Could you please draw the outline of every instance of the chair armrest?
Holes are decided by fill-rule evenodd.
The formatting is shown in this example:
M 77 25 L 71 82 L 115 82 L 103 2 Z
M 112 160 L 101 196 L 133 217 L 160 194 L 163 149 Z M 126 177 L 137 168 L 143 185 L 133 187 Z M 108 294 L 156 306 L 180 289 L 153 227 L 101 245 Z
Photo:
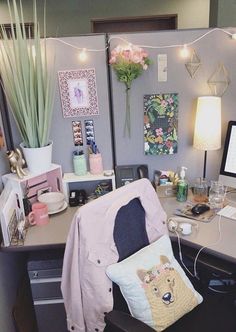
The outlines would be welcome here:
M 128 314 L 124 312 L 113 310 L 105 315 L 105 321 L 108 327 L 111 327 L 114 332 L 153 332 L 156 331 L 144 323 Z

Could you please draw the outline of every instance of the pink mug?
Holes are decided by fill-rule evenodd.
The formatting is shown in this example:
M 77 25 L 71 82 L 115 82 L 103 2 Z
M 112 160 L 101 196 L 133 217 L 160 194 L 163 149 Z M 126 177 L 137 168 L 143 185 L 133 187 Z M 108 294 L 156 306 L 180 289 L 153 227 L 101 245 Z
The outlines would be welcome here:
M 28 218 L 30 225 L 45 225 L 49 223 L 48 207 L 47 206 L 45 203 L 37 203 L 39 202 L 32 204 L 32 212 L 29 213 Z

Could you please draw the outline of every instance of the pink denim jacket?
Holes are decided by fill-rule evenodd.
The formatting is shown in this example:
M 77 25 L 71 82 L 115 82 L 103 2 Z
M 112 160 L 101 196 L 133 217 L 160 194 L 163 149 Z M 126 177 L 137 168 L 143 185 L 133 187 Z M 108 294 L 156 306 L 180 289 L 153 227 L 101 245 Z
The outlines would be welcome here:
M 113 307 L 112 284 L 111 280 L 107 277 L 105 271 L 107 266 L 118 261 L 118 256 L 113 237 L 114 222 L 118 211 L 122 206 L 128 204 L 129 201 L 137 197 L 140 201 L 145 211 L 146 225 L 147 234 L 150 243 L 154 241 L 164 234 L 168 234 L 166 223 L 166 214 L 162 208 L 156 193 L 148 179 L 140 179 L 103 196 L 89 203 L 78 209 L 73 219 L 67 240 L 64 258 L 62 280 L 61 286 L 67 317 L 68 330 L 76 332 L 102 332 L 105 326 L 104 319 L 104 313 L 111 311 Z

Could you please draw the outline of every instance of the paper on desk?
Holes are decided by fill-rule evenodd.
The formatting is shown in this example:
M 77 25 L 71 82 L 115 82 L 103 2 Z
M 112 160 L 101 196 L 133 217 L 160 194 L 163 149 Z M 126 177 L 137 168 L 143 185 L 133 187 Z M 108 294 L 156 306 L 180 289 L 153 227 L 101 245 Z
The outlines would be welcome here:
M 236 220 L 236 207 L 230 206 L 231 205 L 226 205 L 224 208 L 217 212 L 217 215 L 220 215 L 227 218 L 231 219 Z

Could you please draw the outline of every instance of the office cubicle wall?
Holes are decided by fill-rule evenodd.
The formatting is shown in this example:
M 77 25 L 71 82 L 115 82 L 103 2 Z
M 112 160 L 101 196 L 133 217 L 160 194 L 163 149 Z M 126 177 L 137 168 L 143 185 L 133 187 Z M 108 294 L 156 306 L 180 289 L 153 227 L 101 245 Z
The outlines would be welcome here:
M 61 39 L 65 42 L 80 47 L 96 49 L 103 49 L 99 52 L 88 52 L 88 60 L 83 63 L 79 62 L 77 50 L 54 39 L 48 39 L 49 48 L 56 53 L 56 94 L 53 117 L 51 136 L 54 143 L 53 148 L 53 162 L 61 164 L 64 172 L 72 172 L 72 152 L 75 148 L 72 136 L 72 121 L 82 121 L 84 147 L 86 151 L 84 120 L 94 119 L 96 141 L 103 155 L 104 166 L 107 170 L 113 166 L 112 153 L 115 153 L 116 164 L 120 165 L 135 164 L 148 164 L 150 180 L 152 179 L 154 170 L 176 170 L 181 166 L 187 166 L 187 175 L 191 179 L 202 175 L 204 152 L 193 148 L 193 134 L 196 106 L 196 98 L 199 96 L 212 94 L 207 83 L 208 79 L 216 72 L 219 65 L 223 64 L 229 73 L 230 83 L 222 98 L 222 143 L 223 143 L 228 120 L 235 120 L 235 102 L 236 80 L 235 62 L 236 44 L 223 30 L 198 29 L 194 30 L 166 31 L 144 33 L 116 34 L 110 36 L 110 51 L 117 45 L 126 43 L 119 38 L 138 45 L 159 46 L 168 46 L 161 49 L 145 48 L 153 63 L 140 77 L 133 81 L 131 91 L 131 137 L 124 137 L 123 130 L 125 115 L 125 85 L 117 81 L 113 70 L 106 64 L 105 35 L 89 35 Z M 144 117 L 143 98 L 144 94 L 159 94 L 162 93 L 177 93 L 179 99 L 178 122 L 178 150 L 176 154 L 170 155 L 144 155 L 144 132 L 143 123 Z M 83 116 L 63 119 L 57 75 L 58 70 L 95 68 L 99 110 L 99 115 L 88 117 Z M 174 45 L 181 45 L 191 42 L 199 38 L 197 42 L 191 45 L 200 59 L 201 66 L 192 79 L 185 67 L 187 60 L 179 56 L 180 47 L 168 47 Z M 212 180 L 218 177 L 222 153 L 222 149 L 215 151 L 209 151 L 207 163 L 207 177 Z M 158 54 L 167 54 L 167 82 L 158 82 L 157 59 Z M 109 69 L 112 76 L 110 89 L 112 93 L 112 105 L 115 147 L 113 152 L 110 123 L 109 90 L 107 75 Z M 13 129 L 16 146 L 20 139 Z M 236 28 L 228 28 L 229 33 L 235 32 Z
M 56 87 L 54 109 L 52 121 L 51 138 L 53 142 L 53 162 L 62 166 L 63 172 L 72 172 L 73 168 L 72 161 L 72 152 L 77 149 L 73 142 L 72 121 L 81 121 L 84 145 L 78 149 L 83 149 L 87 156 L 87 150 L 84 120 L 94 120 L 94 125 L 95 139 L 103 158 L 103 164 L 105 169 L 111 169 L 113 166 L 110 119 L 109 107 L 107 70 L 105 42 L 105 35 L 90 35 L 66 38 L 52 39 L 47 39 L 49 61 L 52 62 L 55 53 L 55 72 L 54 72 Z M 76 116 L 64 118 L 63 116 L 60 92 L 58 78 L 58 71 L 65 71 L 85 69 L 95 69 L 99 114 L 90 116 Z M 87 52 L 87 59 L 83 63 L 79 59 L 79 50 L 75 47 L 97 50 L 95 51 Z M 12 118 L 13 135 L 15 146 L 19 145 L 20 139 Z M 69 46 L 68 44 L 75 46 L 73 47 Z
M 153 62 L 149 69 L 132 83 L 131 92 L 131 138 L 123 137 L 123 129 L 125 118 L 125 85 L 117 81 L 115 74 L 112 70 L 112 90 L 115 134 L 116 159 L 118 164 L 148 164 L 150 178 L 153 179 L 153 170 L 175 170 L 179 166 L 186 166 L 189 177 L 202 176 L 204 152 L 193 148 L 193 134 L 196 106 L 196 97 L 211 94 L 207 81 L 217 69 L 219 64 L 223 64 L 227 70 L 231 81 L 228 88 L 222 98 L 222 142 L 223 142 L 228 120 L 235 120 L 236 64 L 236 43 L 226 33 L 216 30 L 207 35 L 191 46 L 199 57 L 201 66 L 192 79 L 185 67 L 186 59 L 181 58 L 179 52 L 180 48 L 176 47 L 159 49 L 145 48 Z M 161 93 L 178 93 L 179 99 L 178 130 L 178 153 L 171 155 L 144 155 L 144 118 L 143 95 L 148 94 L 159 94 Z M 201 30 L 164 31 L 149 33 L 137 33 L 117 35 L 111 35 L 111 49 L 120 44 L 125 44 L 124 39 L 134 44 L 139 45 L 160 46 L 181 45 L 191 42 L 211 30 L 199 29 Z M 212 179 L 218 178 L 222 153 L 222 149 L 215 151 L 209 151 L 207 163 L 207 178 Z M 167 82 L 158 82 L 157 58 L 158 54 L 167 54 Z M 230 32 L 234 32 L 236 28 L 226 29 Z

